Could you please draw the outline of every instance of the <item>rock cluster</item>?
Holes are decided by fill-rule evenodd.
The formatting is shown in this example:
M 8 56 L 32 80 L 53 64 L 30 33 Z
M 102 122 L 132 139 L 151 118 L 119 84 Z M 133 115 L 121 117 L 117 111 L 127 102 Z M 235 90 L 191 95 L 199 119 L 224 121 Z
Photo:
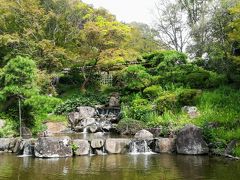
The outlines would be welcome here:
M 86 106 L 82 106 L 77 108 L 78 111 L 69 113 L 69 114 L 68 118 L 71 129 L 77 132 L 92 132 L 90 133 L 109 131 L 112 129 L 112 124 L 117 122 L 120 109 L 115 107 L 109 108 L 97 107 L 95 108 Z
M 201 134 L 201 130 L 197 127 L 193 125 L 188 125 L 181 129 L 176 138 L 154 138 L 153 134 L 146 130 L 142 130 L 136 133 L 134 139 L 122 138 L 109 138 L 105 139 L 102 132 L 98 132 L 94 138 L 90 140 L 76 139 L 72 140 L 68 136 L 58 137 L 41 137 L 36 140 L 34 139 L 29 139 L 25 140 L 20 138 L 0 138 L 0 151 L 9 152 L 13 152 L 18 154 L 29 155 L 33 155 L 40 158 L 65 157 L 70 157 L 74 155 L 79 156 L 94 154 L 99 155 L 108 154 L 135 153 L 171 153 L 176 152 L 180 154 L 207 154 L 209 151 L 209 149 Z

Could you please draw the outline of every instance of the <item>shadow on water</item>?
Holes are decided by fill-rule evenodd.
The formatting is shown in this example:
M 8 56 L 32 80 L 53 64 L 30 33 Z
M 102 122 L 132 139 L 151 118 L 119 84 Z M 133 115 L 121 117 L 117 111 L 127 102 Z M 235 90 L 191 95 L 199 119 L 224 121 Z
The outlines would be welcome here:
M 187 156 L 163 154 L 145 155 L 118 155 L 96 156 L 87 156 L 71 158 L 41 159 L 30 157 L 16 157 L 15 155 L 5 154 L 0 154 L 0 179 L 22 179 L 26 180 L 51 179 L 57 180 L 58 179 L 82 179 L 111 180 L 111 179 L 118 180 L 123 180 L 127 179 L 131 180 L 138 179 L 160 180 L 171 179 L 214 179 L 218 180 L 239 179 L 240 175 L 240 161 L 232 161 L 216 157 L 200 156 Z

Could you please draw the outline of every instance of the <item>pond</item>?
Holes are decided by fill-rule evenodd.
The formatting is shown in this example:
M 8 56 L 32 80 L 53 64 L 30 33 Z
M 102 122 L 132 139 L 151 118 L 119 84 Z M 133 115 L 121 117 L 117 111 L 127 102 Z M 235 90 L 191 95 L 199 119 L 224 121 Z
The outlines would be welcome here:
M 39 159 L 31 157 L 18 157 L 14 155 L 2 153 L 0 156 L 0 180 L 4 179 L 45 180 L 49 179 L 54 180 L 70 179 L 107 180 L 132 180 L 139 179 L 148 180 L 185 179 L 191 180 L 193 179 L 230 180 L 240 179 L 240 161 L 234 161 L 218 157 L 200 156 L 188 156 L 163 154 L 141 155 L 118 155 L 96 156 L 86 156 L 70 158 L 43 159 Z

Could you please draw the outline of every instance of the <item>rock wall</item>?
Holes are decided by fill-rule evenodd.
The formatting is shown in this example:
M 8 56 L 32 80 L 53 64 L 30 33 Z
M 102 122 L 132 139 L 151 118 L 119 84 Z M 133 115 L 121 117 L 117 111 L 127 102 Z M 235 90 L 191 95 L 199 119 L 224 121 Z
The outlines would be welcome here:
M 33 155 L 36 157 L 42 158 L 65 157 L 70 157 L 74 155 L 79 156 L 89 155 L 94 154 L 98 155 L 109 154 L 138 153 L 171 153 L 176 152 L 180 154 L 207 154 L 209 150 L 207 145 L 202 136 L 201 131 L 198 127 L 191 125 L 187 125 L 180 131 L 176 138 L 154 138 L 153 134 L 146 130 L 142 130 L 136 133 L 134 139 L 126 138 L 108 138 L 106 139 L 101 136 L 97 136 L 90 140 L 77 139 L 71 140 L 71 138 L 67 136 L 59 137 L 41 137 L 37 139 L 30 139 L 26 140 L 19 138 L 0 138 L 0 151 L 18 153 L 16 154 Z

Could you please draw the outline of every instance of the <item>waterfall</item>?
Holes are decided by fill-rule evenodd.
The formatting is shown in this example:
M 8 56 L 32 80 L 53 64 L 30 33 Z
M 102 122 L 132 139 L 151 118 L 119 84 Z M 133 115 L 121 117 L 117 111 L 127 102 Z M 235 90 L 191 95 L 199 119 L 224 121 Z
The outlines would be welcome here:
M 105 145 L 103 145 L 102 150 L 102 155 L 107 155 L 107 153 L 105 149 Z
M 129 151 L 130 149 L 130 154 L 154 154 L 149 146 L 148 141 L 149 140 L 133 140 L 130 144 Z
M 21 157 L 32 156 L 33 154 L 33 149 L 32 145 L 30 141 L 26 141 L 22 142 L 23 144 L 22 155 L 17 156 L 19 157 Z
M 23 156 L 31 156 L 32 154 L 32 149 L 31 145 L 26 145 L 24 148 L 23 152 Z
M 83 132 L 83 133 L 87 133 L 87 127 L 84 127 Z

